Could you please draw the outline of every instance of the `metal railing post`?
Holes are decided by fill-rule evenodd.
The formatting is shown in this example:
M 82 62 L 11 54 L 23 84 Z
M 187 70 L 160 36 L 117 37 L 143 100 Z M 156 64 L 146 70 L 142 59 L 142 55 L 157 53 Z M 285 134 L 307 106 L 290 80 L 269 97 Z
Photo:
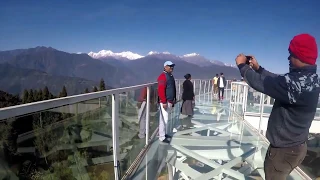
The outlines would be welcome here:
M 259 124 L 258 133 L 259 133 L 256 147 L 260 146 L 259 145 L 261 133 L 260 134 L 262 121 L 263 115 L 263 108 L 264 110 L 263 106 L 264 102 L 264 98 L 265 94 L 261 93 L 260 94 L 261 98 L 260 99 L 260 117 Z M 255 158 L 256 152 L 253 157 L 253 161 Z
M 181 87 L 181 83 L 182 85 L 181 80 L 179 80 L 178 83 L 178 88 L 179 96 L 178 96 L 180 99 L 181 95 L 181 94 L 183 90 Z
M 260 102 L 260 115 L 259 128 L 258 130 L 260 135 L 261 132 L 261 122 L 263 117 L 264 105 L 264 101 L 262 100 L 261 99 L 264 99 L 265 98 L 265 94 L 261 93 L 261 98 L 260 99 L 261 101 Z
M 247 105 L 247 101 L 248 87 L 244 85 L 243 88 L 244 86 L 243 90 L 243 94 L 245 94 L 247 95 L 243 97 L 243 106 L 242 104 L 243 108 L 242 106 L 243 114 L 244 117 L 245 113 Z
M 205 79 L 204 85 L 204 89 L 203 87 L 204 93 L 203 92 L 204 99 L 204 104 L 206 100 L 206 87 L 207 81 Z
M 147 89 L 147 93 L 146 106 L 146 144 L 148 144 L 149 136 L 149 127 L 150 111 L 150 88 L 148 85 Z
M 201 100 L 201 92 L 202 80 L 200 80 L 199 83 L 199 104 Z
M 241 90 L 240 92 L 241 86 L 242 85 L 238 85 L 237 90 L 236 88 L 237 92 L 237 97 L 236 102 L 236 106 L 235 110 L 238 111 L 239 101 L 240 103 L 240 98 Z
M 232 104 L 232 99 L 233 91 L 231 87 L 231 93 L 230 91 L 231 96 L 229 100 L 229 111 L 228 122 L 229 124 L 231 112 Z M 232 86 L 233 86 L 232 82 L 231 85 Z
M 119 127 L 118 123 L 119 119 L 119 94 L 112 94 L 112 131 L 113 149 L 114 168 L 114 171 L 115 179 L 120 179 L 119 170 L 120 167 L 118 167 L 119 163 L 117 162 L 119 162 L 118 157 L 119 159 Z
M 208 104 L 210 101 L 210 93 L 211 95 L 210 90 L 211 84 L 209 79 L 208 81 L 207 91 L 208 97 L 207 95 L 208 99 Z
M 196 91 L 195 86 L 196 83 L 195 82 L 197 81 L 193 80 L 193 84 L 194 94 L 196 94 L 196 93 L 195 89 Z

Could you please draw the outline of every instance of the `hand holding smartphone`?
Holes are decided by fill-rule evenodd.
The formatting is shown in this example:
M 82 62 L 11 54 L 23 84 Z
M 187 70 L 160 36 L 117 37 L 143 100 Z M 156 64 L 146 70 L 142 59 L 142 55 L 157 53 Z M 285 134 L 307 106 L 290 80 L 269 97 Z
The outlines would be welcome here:
M 250 65 L 250 61 L 252 58 L 252 56 L 246 56 L 246 64 Z

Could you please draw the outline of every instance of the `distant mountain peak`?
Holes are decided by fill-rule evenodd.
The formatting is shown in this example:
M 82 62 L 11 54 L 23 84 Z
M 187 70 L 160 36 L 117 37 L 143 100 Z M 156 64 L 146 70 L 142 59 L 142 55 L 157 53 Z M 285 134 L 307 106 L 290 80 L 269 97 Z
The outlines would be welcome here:
M 200 56 L 200 54 L 194 53 L 189 53 L 191 54 L 186 54 L 181 57 L 191 57 Z
M 150 51 L 147 55 L 161 54 L 170 54 L 172 53 L 166 51 L 164 52 L 160 52 L 162 53 L 155 51 Z
M 97 58 L 96 59 L 109 57 L 120 58 L 125 58 L 131 60 L 139 59 L 140 58 L 145 57 L 143 56 L 142 56 L 136 53 L 134 53 L 130 51 L 126 51 L 118 53 L 115 53 L 110 50 L 102 50 L 96 53 L 97 52 L 90 52 L 87 54 L 93 58 Z

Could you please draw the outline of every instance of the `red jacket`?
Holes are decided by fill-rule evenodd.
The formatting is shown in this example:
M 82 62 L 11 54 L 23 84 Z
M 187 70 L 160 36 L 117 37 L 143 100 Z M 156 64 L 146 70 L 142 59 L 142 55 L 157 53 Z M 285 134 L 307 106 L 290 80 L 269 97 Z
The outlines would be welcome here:
M 162 72 L 159 76 L 157 80 L 158 82 L 158 94 L 160 102 L 161 103 L 166 103 L 168 102 L 173 103 L 175 100 L 176 102 L 176 90 L 175 81 L 173 75 L 165 72 Z
M 146 87 L 142 89 L 140 93 L 140 95 L 138 101 L 139 102 L 147 101 L 146 100 L 147 96 L 147 87 Z

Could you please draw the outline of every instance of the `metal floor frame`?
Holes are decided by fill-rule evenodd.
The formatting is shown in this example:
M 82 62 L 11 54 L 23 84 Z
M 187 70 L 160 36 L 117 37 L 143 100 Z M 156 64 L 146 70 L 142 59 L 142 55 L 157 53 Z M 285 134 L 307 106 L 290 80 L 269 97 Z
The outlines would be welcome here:
M 207 103 L 197 105 L 195 115 L 192 120 L 195 128 L 179 131 L 174 134 L 167 152 L 166 160 L 168 168 L 169 180 L 192 179 L 198 180 L 217 179 L 237 179 L 241 180 L 248 179 L 264 179 L 263 161 L 269 144 L 263 138 L 258 135 L 257 130 L 247 125 L 243 119 L 228 110 L 228 106 L 226 103 L 218 104 Z M 295 171 L 290 174 L 289 179 L 305 179 Z M 192 159 L 197 162 L 195 166 L 187 162 Z M 214 114 L 209 110 L 216 106 Z
M 188 179 L 203 180 L 215 178 L 216 179 L 221 179 L 223 174 L 236 179 L 242 180 L 247 179 L 248 171 L 248 165 L 244 165 L 238 171 L 231 168 L 239 164 L 243 164 L 245 162 L 254 162 L 251 160 L 245 161 L 248 159 L 253 159 L 256 154 L 260 154 L 256 158 L 261 158 L 261 146 L 256 146 L 257 141 L 255 137 L 251 136 L 241 136 L 241 134 L 235 134 L 229 131 L 234 128 L 238 128 L 239 123 L 230 123 L 220 122 L 222 123 L 204 124 L 199 127 L 182 131 L 175 133 L 170 145 L 173 147 L 168 150 L 167 162 L 174 168 L 172 176 L 175 179 L 179 179 L 179 175 L 184 179 Z M 202 163 L 214 168 L 211 172 L 203 173 L 198 171 L 182 162 L 188 158 L 187 157 L 193 158 Z M 201 136 L 196 132 L 207 131 L 208 135 L 212 133 L 217 135 L 211 136 Z M 227 161 L 227 163 L 223 164 L 216 162 L 220 160 Z M 221 151 L 228 152 L 228 156 L 224 153 Z M 262 172 L 261 176 L 264 176 L 263 171 Z M 253 167 L 255 165 L 249 164 Z
M 130 179 L 136 180 L 141 179 L 151 180 L 159 178 L 163 178 L 171 180 L 186 180 L 193 179 L 197 180 L 218 179 L 230 179 L 234 180 L 255 179 L 265 179 L 263 164 L 268 145 L 266 138 L 258 134 L 258 130 L 253 127 L 240 116 L 230 111 L 230 107 L 227 100 L 221 103 L 213 102 L 203 100 L 204 99 L 200 98 L 196 101 L 195 114 L 192 119 L 193 127 L 189 129 L 179 130 L 171 135 L 173 135 L 170 145 L 163 143 L 156 139 L 153 143 L 135 172 Z M 309 180 L 310 178 L 298 168 L 292 172 L 288 178 L 290 180 Z M 172 127 L 181 126 L 184 118 L 179 115 L 175 115 L 171 122 L 169 119 L 168 125 Z M 163 172 L 165 166 L 167 170 Z

